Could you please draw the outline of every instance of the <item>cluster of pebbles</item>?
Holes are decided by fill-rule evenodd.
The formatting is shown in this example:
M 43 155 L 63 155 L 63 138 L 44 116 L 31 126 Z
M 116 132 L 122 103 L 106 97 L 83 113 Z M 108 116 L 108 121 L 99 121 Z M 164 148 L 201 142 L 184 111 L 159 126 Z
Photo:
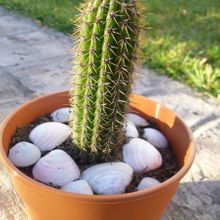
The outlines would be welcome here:
M 32 173 L 34 179 L 46 184 L 58 186 L 60 190 L 81 194 L 93 195 L 94 194 L 103 194 L 108 195 L 125 193 L 127 187 L 131 182 L 134 174 L 146 173 L 160 168 L 163 162 L 162 157 L 158 149 L 163 149 L 168 147 L 168 142 L 165 136 L 158 130 L 153 128 L 149 128 L 149 123 L 142 117 L 134 113 L 127 114 L 127 121 L 124 127 L 125 133 L 127 140 L 126 144 L 122 148 L 123 161 L 119 162 L 107 162 L 94 165 L 82 171 L 82 173 L 73 158 L 68 155 L 65 151 L 55 148 L 59 146 L 70 137 L 71 130 L 67 123 L 69 119 L 70 112 L 70 108 L 62 108 L 55 111 L 51 114 L 51 122 L 46 122 L 37 126 L 30 132 L 29 137 L 30 142 L 23 141 L 16 144 L 9 150 L 8 156 L 11 162 L 16 166 L 20 168 L 33 166 Z M 136 188 L 137 191 L 142 190 L 160 184 L 159 180 L 149 177 L 144 177 L 139 183 Z M 43 154 L 47 151 L 50 152 L 45 155 Z

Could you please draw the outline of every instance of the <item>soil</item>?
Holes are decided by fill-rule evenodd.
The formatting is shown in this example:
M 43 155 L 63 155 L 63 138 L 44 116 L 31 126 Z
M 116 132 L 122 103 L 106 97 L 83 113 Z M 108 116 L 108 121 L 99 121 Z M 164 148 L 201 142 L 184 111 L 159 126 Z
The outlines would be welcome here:
M 175 159 L 174 155 L 170 146 L 164 149 L 157 149 L 161 154 L 163 162 L 161 167 L 159 169 L 143 174 L 139 174 L 135 173 L 131 182 L 126 189 L 126 193 L 132 192 L 136 191 L 136 188 L 142 178 L 147 177 L 152 177 L 156 179 L 161 182 L 163 182 L 171 177 L 179 171 L 179 167 Z M 79 167 L 81 171 L 85 170 L 87 168 L 92 165 L 104 162 L 122 161 L 122 151 L 120 146 L 117 150 L 117 152 L 112 152 L 114 153 L 105 159 L 101 158 L 96 158 L 90 155 L 85 152 L 80 151 L 77 147 L 72 144 L 71 138 L 68 138 L 65 142 L 56 148 L 54 149 L 59 149 L 63 150 L 72 157 Z M 29 137 L 30 132 L 38 125 L 47 122 L 51 121 L 49 115 L 46 115 L 39 118 L 30 124 L 26 126 L 21 128 L 17 128 L 16 132 L 12 138 L 10 145 L 10 148 L 19 142 L 26 141 L 30 142 Z M 33 178 L 32 171 L 33 165 L 28 167 L 23 168 L 19 168 L 23 173 L 32 178 Z M 148 127 L 155 128 L 159 130 L 155 122 L 153 121 L 149 121 L 150 125 Z M 138 128 L 140 135 L 143 133 L 143 128 Z M 42 152 L 42 156 L 46 155 L 46 154 L 50 152 Z M 56 188 L 60 188 L 59 187 L 49 184 L 48 185 Z M 124 143 L 128 142 L 124 139 Z

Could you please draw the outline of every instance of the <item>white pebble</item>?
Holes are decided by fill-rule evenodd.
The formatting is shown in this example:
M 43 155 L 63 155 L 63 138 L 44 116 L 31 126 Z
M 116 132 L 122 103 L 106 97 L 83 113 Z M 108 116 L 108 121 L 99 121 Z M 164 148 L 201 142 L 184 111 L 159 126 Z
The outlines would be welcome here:
M 137 188 L 138 191 L 148 188 L 152 187 L 161 183 L 157 180 L 153 178 L 149 177 L 146 177 L 142 179 L 138 185 Z
M 133 122 L 135 126 L 141 127 L 145 127 L 149 125 L 148 121 L 144 118 L 136 114 L 132 113 L 128 113 L 127 117 L 129 118 L 127 119 Z
M 73 159 L 65 152 L 61 150 L 53 150 L 38 161 L 33 168 L 32 172 L 35 179 L 47 184 L 51 183 L 55 185 L 61 186 L 74 180 L 78 179 L 80 176 L 80 171 L 77 165 Z
M 130 165 L 133 168 L 134 172 L 138 172 L 139 173 L 151 171 L 159 168 L 162 164 L 162 158 L 160 152 L 152 145 L 146 141 L 142 139 L 138 138 L 132 138 L 129 143 L 125 144 L 123 147 L 123 157 L 124 161 Z
M 143 138 L 145 139 L 150 143 L 157 148 L 167 148 L 168 146 L 168 142 L 165 136 L 159 131 L 155 129 L 151 128 L 146 128 L 144 129 Z
M 126 132 L 126 137 L 134 138 L 139 136 L 139 134 L 137 129 L 133 122 L 128 120 L 126 124 L 125 132 L 126 130 L 125 134 Z
M 108 195 L 115 194 L 120 194 L 125 192 L 126 186 L 130 183 L 132 179 L 133 171 L 131 167 L 127 164 L 122 162 L 114 162 L 110 163 L 102 163 L 88 168 L 82 173 L 81 177 L 84 181 L 85 179 L 91 187 L 95 193 L 100 194 L 104 194 Z
M 64 191 L 69 192 L 80 194 L 93 195 L 93 192 L 91 188 L 85 180 L 77 180 L 79 181 L 74 181 L 66 184 L 61 187 L 60 189 Z
M 29 136 L 30 140 L 42 151 L 49 151 L 60 145 L 65 141 L 67 140 L 71 133 L 71 131 L 70 127 L 64 124 L 57 122 L 48 122 L 41 124 L 34 128 L 31 132 Z
M 57 122 L 66 123 L 69 121 L 70 113 L 70 108 L 66 107 L 64 108 L 62 108 L 58 109 L 52 113 L 51 112 L 51 117 L 53 121 Z
M 8 154 L 9 159 L 15 166 L 20 167 L 26 167 L 32 165 L 37 162 L 40 158 L 41 157 L 41 153 L 37 146 L 34 145 L 28 142 L 20 142 L 15 145 L 9 150 L 9 156 Z

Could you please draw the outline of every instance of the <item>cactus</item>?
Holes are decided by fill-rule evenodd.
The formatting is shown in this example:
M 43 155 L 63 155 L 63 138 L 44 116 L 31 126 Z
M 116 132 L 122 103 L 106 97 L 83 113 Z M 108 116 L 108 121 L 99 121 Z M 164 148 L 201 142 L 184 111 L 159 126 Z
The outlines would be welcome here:
M 77 22 L 77 30 L 75 34 L 77 41 L 75 51 L 75 64 L 73 70 L 71 97 L 71 106 L 72 110 L 71 117 L 72 136 L 73 142 L 80 149 L 95 154 L 109 155 L 113 150 L 122 144 L 123 127 L 128 107 L 135 57 L 137 46 L 137 40 L 139 32 L 139 15 L 137 11 L 137 4 L 135 0 L 98 0 L 88 1 L 81 6 L 81 13 Z

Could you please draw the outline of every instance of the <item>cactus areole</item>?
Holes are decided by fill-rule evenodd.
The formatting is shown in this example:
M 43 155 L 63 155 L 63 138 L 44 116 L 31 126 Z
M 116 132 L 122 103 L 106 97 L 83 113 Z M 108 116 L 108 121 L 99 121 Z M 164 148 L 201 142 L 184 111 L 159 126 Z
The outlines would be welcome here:
M 116 148 L 121 145 L 123 133 L 122 131 L 128 107 L 133 72 L 137 49 L 139 30 L 139 15 L 137 11 L 137 4 L 135 0 L 96 0 L 94 1 L 88 1 L 82 4 L 81 9 L 81 13 L 77 22 L 77 29 L 75 34 L 77 42 L 76 44 L 72 83 L 73 88 L 71 91 L 71 106 L 72 110 L 71 117 L 72 135 L 73 143 L 81 149 L 94 154 L 101 154 L 105 156 L 109 155 Z

